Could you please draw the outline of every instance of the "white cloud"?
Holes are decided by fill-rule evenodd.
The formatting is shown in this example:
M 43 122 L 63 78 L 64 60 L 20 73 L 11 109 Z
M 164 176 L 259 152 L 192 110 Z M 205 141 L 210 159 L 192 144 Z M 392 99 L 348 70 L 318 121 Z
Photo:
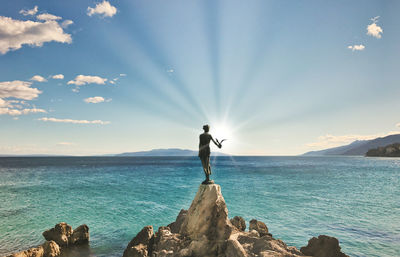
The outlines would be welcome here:
M 9 103 L 1 98 L 0 99 L 0 107 L 8 107 Z
M 19 13 L 25 16 L 31 15 L 35 15 L 38 11 L 38 6 L 34 6 L 34 8 L 29 10 L 30 9 L 26 10 L 20 10 L 20 12 Z
M 105 101 L 106 100 L 102 97 L 100 96 L 96 96 L 94 97 L 90 97 L 83 100 L 87 103 L 100 103 Z
M 53 20 L 49 20 L 44 22 L 40 22 L 28 20 L 26 21 L 19 20 L 15 20 L 9 17 L 0 16 L 0 53 L 4 54 L 11 50 L 16 50 L 21 48 L 25 44 L 33 46 L 41 47 L 45 42 L 49 42 L 53 41 L 63 43 L 71 43 L 72 39 L 70 34 L 64 33 L 63 29 L 57 22 Z
M 115 84 L 115 80 L 116 82 L 115 78 L 114 80 L 110 80 L 109 83 L 114 84 Z
M 25 109 L 21 110 L 22 114 L 37 113 L 47 113 L 47 111 L 42 109 L 34 108 L 30 108 L 32 109 Z
M 381 38 L 383 33 L 383 29 L 378 25 L 376 23 L 378 22 L 379 16 L 375 16 L 377 17 L 372 18 L 372 23 L 367 26 L 367 35 L 373 36 L 373 37 L 377 38 Z
M 24 114 L 24 115 L 32 113 L 47 113 L 47 111 L 42 109 L 35 108 L 29 109 L 24 109 L 20 110 L 18 109 L 4 108 L 0 108 L 0 115 L 8 115 L 15 116 Z
M 349 44 L 348 49 L 351 49 L 353 51 L 361 51 L 365 49 L 365 46 L 361 44 L 359 45 L 350 45 Z
M 81 120 L 65 119 L 51 118 L 43 117 L 45 118 L 40 118 L 37 120 L 48 122 L 64 123 L 81 124 L 95 124 L 106 125 L 111 123 L 109 121 L 95 120 L 91 121 L 87 120 Z
M 71 20 L 66 20 L 62 22 L 61 25 L 62 28 L 67 28 L 68 26 L 73 24 L 74 22 Z
M 106 78 L 102 78 L 98 76 L 94 76 L 78 75 L 74 80 L 70 80 L 67 84 L 73 84 L 79 86 L 93 83 L 98 84 L 106 84 L 104 83 L 108 80 Z
M 53 75 L 52 78 L 55 79 L 64 79 L 64 75 L 62 74 L 56 74 L 58 75 Z
M 390 135 L 396 134 L 400 134 L 400 131 L 390 131 L 392 132 L 376 134 L 365 135 L 361 135 L 353 134 L 337 136 L 329 134 L 328 134 L 324 136 L 320 136 L 316 142 L 306 144 L 307 147 L 314 148 L 328 148 L 340 146 L 352 143 L 353 141 L 360 140 L 369 140 L 374 139 L 380 137 L 384 137 Z M 400 124 L 397 124 L 398 127 L 400 127 Z
M 57 16 L 47 13 L 42 13 L 44 14 L 40 14 L 36 16 L 37 19 L 46 21 L 57 20 L 63 19 L 61 17 Z
M 96 4 L 96 6 L 94 8 L 90 7 L 87 8 L 87 15 L 90 16 L 94 15 L 95 14 L 101 15 L 104 17 L 111 17 L 115 15 L 117 11 L 117 8 L 111 5 L 108 1 L 104 0 L 103 2 Z
M 169 69 L 168 68 L 167 73 L 174 73 L 174 69 Z
M 36 75 L 31 78 L 30 79 L 30 80 L 40 82 L 46 82 L 47 80 L 43 77 L 39 75 Z
M 27 100 L 31 100 L 37 97 L 38 97 L 38 95 L 42 93 L 41 91 L 36 88 L 31 88 L 31 82 L 21 81 L 15 80 L 17 81 L 10 81 L 0 82 L 0 98 L 14 98 Z
M 0 115 L 9 115 L 13 116 L 20 115 L 22 114 L 20 110 L 7 108 L 0 108 Z
M 128 75 L 123 73 L 119 75 L 122 77 L 124 77 Z

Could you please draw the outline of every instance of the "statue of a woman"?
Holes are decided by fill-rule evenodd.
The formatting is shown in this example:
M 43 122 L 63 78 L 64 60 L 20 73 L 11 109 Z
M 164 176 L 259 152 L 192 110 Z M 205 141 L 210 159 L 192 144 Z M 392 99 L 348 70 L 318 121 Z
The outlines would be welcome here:
M 216 146 L 220 147 L 221 149 L 222 145 L 218 140 L 214 140 L 212 136 L 208 133 L 210 128 L 208 124 L 203 126 L 204 133 L 201 134 L 199 138 L 200 139 L 199 146 L 199 153 L 198 155 L 201 160 L 203 168 L 206 178 L 207 179 L 201 183 L 204 184 L 210 184 L 214 183 L 213 181 L 209 179 L 210 174 L 211 176 L 210 157 L 210 147 L 209 145 L 211 140 Z

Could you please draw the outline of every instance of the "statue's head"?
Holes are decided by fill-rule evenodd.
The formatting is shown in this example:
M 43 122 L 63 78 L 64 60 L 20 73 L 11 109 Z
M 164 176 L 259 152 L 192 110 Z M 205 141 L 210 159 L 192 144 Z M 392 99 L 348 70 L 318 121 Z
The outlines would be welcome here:
M 205 125 L 204 124 L 203 129 L 205 132 L 209 132 L 210 126 L 209 125 Z

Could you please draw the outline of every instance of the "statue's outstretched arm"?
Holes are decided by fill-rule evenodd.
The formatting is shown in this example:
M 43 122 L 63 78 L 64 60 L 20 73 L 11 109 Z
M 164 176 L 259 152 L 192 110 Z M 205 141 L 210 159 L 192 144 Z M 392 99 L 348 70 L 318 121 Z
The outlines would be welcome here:
M 211 135 L 211 139 L 215 145 L 219 148 L 223 147 L 221 146 L 223 145 L 219 142 L 218 142 L 217 138 L 215 141 Z

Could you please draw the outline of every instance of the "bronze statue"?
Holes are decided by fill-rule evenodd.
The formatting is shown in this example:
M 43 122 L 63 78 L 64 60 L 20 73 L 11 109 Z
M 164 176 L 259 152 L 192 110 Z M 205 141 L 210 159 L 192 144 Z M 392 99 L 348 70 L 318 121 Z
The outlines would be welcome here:
M 209 145 L 211 140 L 217 147 L 221 148 L 222 146 L 223 139 L 220 143 L 217 138 L 214 140 L 211 134 L 208 133 L 210 128 L 208 124 L 203 126 L 204 133 L 201 134 L 199 138 L 200 139 L 199 146 L 199 153 L 198 155 L 201 160 L 203 168 L 206 178 L 202 183 L 203 184 L 213 184 L 214 182 L 215 181 L 209 179 L 210 174 L 211 176 L 210 157 L 210 147 Z

